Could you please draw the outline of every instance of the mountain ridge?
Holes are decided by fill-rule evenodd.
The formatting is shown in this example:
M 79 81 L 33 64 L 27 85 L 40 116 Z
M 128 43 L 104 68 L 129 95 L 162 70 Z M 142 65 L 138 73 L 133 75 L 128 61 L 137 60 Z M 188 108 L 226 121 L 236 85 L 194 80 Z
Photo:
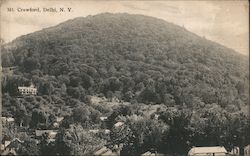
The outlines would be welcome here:
M 80 22 L 86 20 L 88 20 L 92 18 L 97 18 L 103 16 L 120 16 L 120 17 L 125 15 L 128 16 L 139 16 L 145 18 L 152 19 L 156 20 L 160 22 L 166 23 L 169 25 L 171 25 L 177 27 L 178 29 L 182 29 L 191 34 L 192 34 L 197 37 L 203 38 L 205 37 L 202 37 L 197 34 L 190 31 L 185 28 L 175 24 L 168 22 L 167 21 L 160 18 L 153 17 L 139 14 L 135 14 L 121 13 L 110 13 L 106 12 L 108 13 L 103 13 L 95 15 L 89 15 L 85 17 L 78 17 L 71 19 L 65 21 L 58 24 L 54 26 L 49 27 L 41 29 L 42 30 L 35 31 L 35 32 L 23 35 L 20 36 L 10 42 L 6 43 L 8 45 L 12 43 L 13 42 L 19 41 L 28 37 L 33 34 L 33 35 L 37 33 L 42 33 L 45 31 L 49 31 L 62 26 L 65 27 L 65 23 L 67 25 L 68 23 L 75 22 Z M 206 40 L 213 43 L 228 49 L 231 51 L 233 51 L 238 54 L 245 56 L 245 55 L 231 48 L 229 48 L 223 45 L 212 40 L 204 39 Z

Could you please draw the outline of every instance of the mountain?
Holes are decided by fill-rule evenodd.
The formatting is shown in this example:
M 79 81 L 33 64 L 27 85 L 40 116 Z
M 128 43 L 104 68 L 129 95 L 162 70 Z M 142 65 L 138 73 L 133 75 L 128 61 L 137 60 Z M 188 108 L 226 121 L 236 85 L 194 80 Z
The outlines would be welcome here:
M 2 46 L 1 51 L 3 71 L 2 83 L 3 103 L 3 116 L 13 116 L 21 122 L 33 128 L 40 128 L 49 127 L 47 118 L 51 116 L 71 116 L 64 122 L 71 123 L 82 123 L 83 127 L 91 123 L 97 123 L 97 115 L 107 115 L 111 127 L 121 115 L 131 121 L 134 117 L 131 112 L 150 122 L 133 121 L 130 128 L 134 133 L 133 137 L 145 129 L 138 130 L 141 124 L 150 125 L 154 133 L 144 132 L 150 142 L 138 143 L 138 154 L 151 148 L 155 148 L 166 153 L 170 151 L 186 153 L 190 146 L 201 146 L 222 145 L 228 147 L 235 145 L 244 146 L 249 143 L 249 110 L 249 64 L 247 56 L 241 55 L 233 50 L 199 36 L 181 27 L 157 18 L 139 15 L 102 13 L 94 16 L 81 17 L 70 20 L 49 28 L 19 37 L 13 41 Z M 129 103 L 117 111 L 114 106 L 110 107 L 105 102 L 94 105 L 91 101 L 89 94 L 93 97 L 98 96 L 105 96 L 110 101 L 117 99 Z M 29 86 L 32 82 L 38 89 L 38 96 L 22 96 L 17 91 L 18 86 Z M 149 117 L 143 116 L 147 112 L 157 112 L 163 124 Z M 152 143 L 150 139 L 157 137 L 163 142 Z M 167 131 L 162 135 L 156 135 L 163 129 Z M 133 126 L 133 122 L 140 124 L 137 128 Z M 153 126 L 159 124 L 158 129 Z
M 153 94 L 151 100 L 150 97 L 141 98 L 143 102 L 164 102 L 165 94 L 169 94 L 178 104 L 181 102 L 189 103 L 181 100 L 190 92 L 206 103 L 218 103 L 224 105 L 231 104 L 234 100 L 241 99 L 245 103 L 248 101 L 240 95 L 247 93 L 249 76 L 248 73 L 248 61 L 247 57 L 237 53 L 232 50 L 213 42 L 200 37 L 188 31 L 184 28 L 167 22 L 163 20 L 141 15 L 117 14 L 104 13 L 95 16 L 81 17 L 66 21 L 56 26 L 44 29 L 37 32 L 22 36 L 2 48 L 2 63 L 3 67 L 14 66 L 18 66 L 18 72 L 29 77 L 24 77 L 36 82 L 43 77 L 48 75 L 57 77 L 66 76 L 71 79 L 71 75 L 80 74 L 78 83 L 72 87 L 75 87 L 79 85 L 86 89 L 94 85 L 93 93 L 98 92 L 108 93 L 106 91 L 121 91 L 125 93 L 132 90 L 131 96 L 136 96 L 141 90 L 137 90 L 138 86 L 145 88 L 151 85 L 151 91 L 149 88 L 149 95 L 154 90 L 159 94 Z M 117 86 L 106 84 L 102 85 L 109 79 L 114 80 Z M 123 81 L 132 83 L 132 86 L 123 83 Z M 65 86 L 72 86 L 69 82 Z M 57 80 L 57 85 L 62 86 Z M 37 73 L 40 77 L 35 77 Z M 25 82 L 19 82 L 20 85 Z M 163 88 L 157 87 L 157 84 Z M 223 98 L 229 98 L 224 101 Z

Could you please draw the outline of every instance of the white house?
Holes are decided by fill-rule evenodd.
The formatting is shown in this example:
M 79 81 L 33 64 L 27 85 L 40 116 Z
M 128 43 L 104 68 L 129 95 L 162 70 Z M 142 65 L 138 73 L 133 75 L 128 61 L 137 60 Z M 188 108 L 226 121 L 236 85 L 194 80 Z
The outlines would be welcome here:
M 12 123 L 16 120 L 14 118 L 10 117 L 1 117 L 1 121 L 5 124 L 8 123 Z
M 6 118 L 6 121 L 9 122 L 14 122 L 16 120 L 14 118 L 10 117 Z
M 90 129 L 89 132 L 92 133 L 96 134 L 100 131 L 97 129 Z
M 105 129 L 104 132 L 106 134 L 110 134 L 110 130 L 109 129 Z
M 104 116 L 103 116 L 99 118 L 101 119 L 99 120 L 104 121 L 108 119 L 108 117 Z
M 37 88 L 32 84 L 28 87 L 24 86 L 20 86 L 18 87 L 18 91 L 23 95 L 36 95 L 37 93 Z
M 230 153 L 231 154 L 235 156 L 239 156 L 240 154 L 240 148 L 238 147 L 233 147 Z
M 114 124 L 115 127 L 119 127 L 123 125 L 125 123 L 121 122 L 116 122 L 118 123 Z
M 58 123 L 62 121 L 64 118 L 65 117 L 56 117 L 56 122 L 58 122 Z
M 244 148 L 244 156 L 250 156 L 250 144 L 246 146 Z
M 215 146 L 213 147 L 194 147 L 188 152 L 188 156 L 226 156 L 227 154 L 227 153 L 226 149 L 222 146 Z

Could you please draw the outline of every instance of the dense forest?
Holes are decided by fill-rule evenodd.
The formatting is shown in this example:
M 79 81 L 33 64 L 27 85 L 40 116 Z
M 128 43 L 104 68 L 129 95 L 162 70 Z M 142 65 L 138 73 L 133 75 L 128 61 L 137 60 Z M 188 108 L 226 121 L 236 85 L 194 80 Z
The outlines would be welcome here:
M 236 145 L 241 148 L 250 143 L 249 110 L 249 61 L 247 57 L 221 45 L 198 36 L 182 27 L 167 22 L 163 20 L 141 15 L 119 14 L 104 13 L 99 15 L 76 18 L 46 29 L 22 36 L 2 46 L 1 51 L 3 74 L 2 78 L 3 116 L 15 117 L 16 126 L 22 122 L 26 127 L 34 129 L 48 129 L 55 116 L 64 116 L 63 123 L 60 127 L 56 141 L 52 144 L 39 144 L 31 151 L 29 146 L 33 146 L 32 139 L 26 136 L 26 148 L 20 150 L 21 154 L 31 154 L 35 152 L 42 154 L 89 154 L 103 145 L 112 146 L 122 144 L 121 155 L 137 155 L 152 149 L 164 153 L 186 154 L 191 146 L 210 146 L 221 145 L 229 149 Z M 91 127 L 102 127 L 98 117 L 108 115 L 108 122 L 107 127 L 112 130 L 110 136 L 106 137 L 89 134 L 86 130 Z M 117 98 L 121 105 L 115 107 L 107 106 L 103 104 L 94 105 L 90 98 L 94 96 L 105 97 L 110 101 Z M 17 86 L 29 86 L 32 82 L 38 89 L 38 95 L 21 97 Z M 112 126 L 117 120 L 126 123 L 122 130 L 118 131 Z M 151 115 L 147 116 L 143 108 L 153 108 L 159 106 Z M 81 137 L 65 137 L 66 131 Z M 123 106 L 123 102 L 130 103 Z

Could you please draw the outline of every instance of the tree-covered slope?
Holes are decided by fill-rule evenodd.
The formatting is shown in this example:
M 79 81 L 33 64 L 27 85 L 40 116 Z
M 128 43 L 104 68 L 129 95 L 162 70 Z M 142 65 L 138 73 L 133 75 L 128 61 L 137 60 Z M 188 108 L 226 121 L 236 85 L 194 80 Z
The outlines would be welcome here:
M 140 102 L 167 103 L 172 100 L 174 104 L 182 105 L 184 103 L 188 105 L 193 105 L 193 100 L 197 98 L 200 102 L 209 103 L 217 103 L 224 107 L 231 104 L 238 106 L 241 104 L 247 104 L 248 98 L 247 94 L 249 77 L 248 72 L 248 62 L 247 57 L 240 55 L 232 50 L 198 36 L 190 32 L 183 28 L 159 19 L 140 15 L 118 14 L 102 14 L 94 16 L 89 16 L 85 18 L 77 18 L 67 21 L 56 26 L 49 28 L 27 35 L 18 38 L 11 43 L 5 46 L 2 50 L 3 55 L 2 60 L 3 67 L 10 66 L 17 66 L 16 75 L 20 75 L 28 81 L 33 81 L 40 89 L 40 94 L 45 94 L 41 88 L 44 88 L 41 81 L 55 75 L 52 88 L 59 89 L 64 86 L 68 89 L 76 90 L 80 87 L 88 93 L 112 93 L 119 92 L 119 97 L 128 100 L 132 98 Z M 6 92 L 10 91 L 3 84 L 3 91 Z M 17 85 L 22 85 L 24 81 L 20 80 Z M 4 51 L 8 51 L 7 55 Z
M 111 140 L 106 139 L 111 145 L 123 143 L 125 148 L 121 151 L 124 155 L 139 154 L 152 148 L 165 153 L 179 153 L 186 154 L 188 149 L 193 146 L 210 146 L 221 145 L 230 148 L 235 145 L 242 147 L 249 143 L 249 106 L 249 65 L 247 56 L 242 55 L 230 49 L 192 33 L 183 28 L 160 19 L 139 15 L 105 13 L 93 16 L 76 18 L 46 29 L 22 36 L 11 42 L 2 46 L 1 51 L 3 71 L 2 82 L 3 104 L 3 115 L 15 117 L 17 125 L 21 123 L 32 129 L 49 129 L 55 116 L 65 116 L 62 127 L 66 128 L 70 124 L 81 124 L 82 128 L 98 127 L 100 115 L 108 116 L 109 127 L 114 135 L 110 135 Z M 104 102 L 96 105 L 92 103 L 89 95 L 106 96 L 109 100 L 115 97 L 130 104 L 118 103 L 124 106 L 115 109 Z M 38 90 L 38 96 L 20 96 L 16 87 L 30 84 L 34 83 Z M 117 142 L 115 133 L 111 128 L 115 122 L 121 120 L 126 122 L 126 128 L 132 131 L 124 131 Z M 148 117 L 146 112 L 156 113 L 159 117 L 155 120 L 154 116 Z M 139 136 L 136 138 L 126 138 L 127 132 L 132 133 L 128 136 Z M 60 149 L 48 154 L 56 154 L 61 153 Z M 154 106 L 160 107 L 154 111 Z M 130 147 L 131 142 L 135 145 Z

